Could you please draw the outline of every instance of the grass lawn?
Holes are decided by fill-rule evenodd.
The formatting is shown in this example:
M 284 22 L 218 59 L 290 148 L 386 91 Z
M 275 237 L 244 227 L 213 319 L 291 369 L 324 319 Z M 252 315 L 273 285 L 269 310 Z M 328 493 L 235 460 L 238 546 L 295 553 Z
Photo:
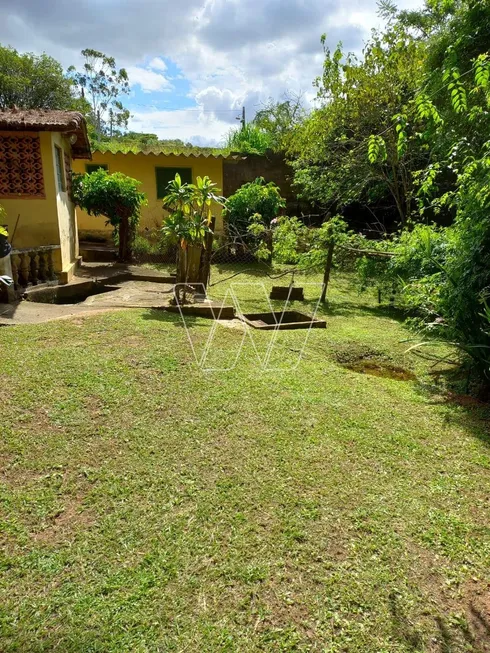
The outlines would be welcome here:
M 283 370 L 261 371 L 251 340 L 246 340 L 237 366 L 228 371 L 203 372 L 197 365 L 179 317 L 156 311 L 129 310 L 37 325 L 0 329 L 0 650 L 26 652 L 272 651 L 445 652 L 490 651 L 490 413 L 485 405 L 448 396 L 429 373 L 433 360 L 404 353 L 413 337 L 387 308 L 378 308 L 370 294 L 358 296 L 344 276 L 333 277 L 326 330 L 312 330 L 298 369 L 288 370 L 303 346 L 304 330 L 280 333 L 270 361 Z M 242 330 L 219 325 L 209 357 L 209 367 L 230 367 L 243 337 Z M 211 322 L 195 318 L 188 329 L 198 353 L 210 334 Z M 261 307 L 259 286 L 236 287 L 244 309 Z M 258 354 L 265 352 L 271 333 L 253 331 Z M 214 296 L 224 296 L 229 281 L 212 287 Z M 227 277 L 233 269 L 213 270 L 213 281 Z M 255 273 L 233 281 L 264 282 Z

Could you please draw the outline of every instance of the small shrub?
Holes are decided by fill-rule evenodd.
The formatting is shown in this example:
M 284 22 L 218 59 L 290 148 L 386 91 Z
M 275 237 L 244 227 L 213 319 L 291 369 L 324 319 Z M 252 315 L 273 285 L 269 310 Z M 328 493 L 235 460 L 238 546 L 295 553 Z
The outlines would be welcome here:
M 155 253 L 155 246 L 144 236 L 138 233 L 135 237 L 133 244 L 133 252 L 136 257 L 140 257 L 144 255 L 149 255 Z
M 296 264 L 300 259 L 301 255 L 308 251 L 311 241 L 312 232 L 298 217 L 293 217 L 281 216 L 277 220 L 273 230 L 273 240 L 274 260 L 279 263 L 288 264 Z
M 278 217 L 279 213 L 285 206 L 285 200 L 281 197 L 279 187 L 272 182 L 266 183 L 263 177 L 259 177 L 254 182 L 250 182 L 245 184 L 226 200 L 223 215 L 228 226 L 232 228 L 235 232 L 246 235 L 253 216 L 259 215 L 264 225 L 269 228 L 273 220 Z
M 105 216 L 114 229 L 114 239 L 119 245 L 119 260 L 124 261 L 131 259 L 131 247 L 139 220 L 141 207 L 146 203 L 146 196 L 138 190 L 140 182 L 119 172 L 109 174 L 105 169 L 99 169 L 90 174 L 79 174 L 73 176 L 73 196 L 75 203 L 90 215 L 100 215 Z
M 273 227 L 273 242 L 274 260 L 279 263 L 294 264 L 308 271 L 317 271 L 325 267 L 329 246 L 332 241 L 339 244 L 345 242 L 348 237 L 347 232 L 347 224 L 341 217 L 335 216 L 326 221 L 319 227 L 308 227 L 297 217 L 282 216 L 275 221 Z
M 263 154 L 272 147 L 273 141 L 270 134 L 250 122 L 240 129 L 234 129 L 229 132 L 227 140 L 227 148 L 233 151 L 251 154 Z
M 9 254 L 11 250 L 11 246 L 8 240 L 8 232 L 6 228 L 2 224 L 3 221 L 6 220 L 7 215 L 4 207 L 0 204 L 0 258 L 3 258 Z

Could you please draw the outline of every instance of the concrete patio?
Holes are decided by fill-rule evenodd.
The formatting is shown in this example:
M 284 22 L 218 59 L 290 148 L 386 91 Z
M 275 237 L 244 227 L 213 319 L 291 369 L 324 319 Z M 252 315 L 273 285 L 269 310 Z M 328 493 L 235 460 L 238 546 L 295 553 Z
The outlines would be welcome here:
M 146 268 L 116 264 L 102 264 L 88 263 L 83 265 L 71 283 L 63 286 L 43 284 L 29 288 L 26 292 L 23 299 L 12 304 L 0 304 L 0 326 L 41 323 L 91 313 L 132 308 L 158 308 L 179 312 L 178 307 L 170 306 L 170 301 L 173 297 L 173 288 L 174 278 L 161 272 Z M 233 307 L 223 307 L 206 299 L 199 302 L 182 308 L 183 312 L 208 317 L 218 316 L 224 319 L 232 319 L 234 315 Z M 87 297 L 80 301 L 80 297 Z

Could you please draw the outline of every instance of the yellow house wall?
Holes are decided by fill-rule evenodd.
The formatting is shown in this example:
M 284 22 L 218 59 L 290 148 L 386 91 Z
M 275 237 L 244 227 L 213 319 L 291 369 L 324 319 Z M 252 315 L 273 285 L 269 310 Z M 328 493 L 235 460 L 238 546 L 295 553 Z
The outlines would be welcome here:
M 60 133 L 48 132 L 39 132 L 43 173 L 45 199 L 31 199 L 27 198 L 13 199 L 7 199 L 0 197 L 0 202 L 6 210 L 8 231 L 12 239 L 13 248 L 20 248 L 36 247 L 48 245 L 60 245 L 60 250 L 55 251 L 53 259 L 55 272 L 67 272 L 69 277 L 78 253 L 78 246 L 75 208 L 70 200 L 66 191 L 59 191 L 56 176 L 55 153 L 55 143 L 70 154 L 70 146 L 68 142 Z
M 52 133 L 39 133 L 43 171 L 45 199 L 31 199 L 27 198 L 13 199 L 5 199 L 0 196 L 0 202 L 4 207 L 7 213 L 8 232 L 13 239 L 13 246 L 17 248 L 32 247 L 44 245 L 60 245 L 60 239 L 58 226 L 55 183 L 52 149 Z
M 157 198 L 156 167 L 191 167 L 193 182 L 199 176 L 208 176 L 217 184 L 219 189 L 223 189 L 223 160 L 220 159 L 180 155 L 117 153 L 118 154 L 94 152 L 91 164 L 107 164 L 109 173 L 121 172 L 141 182 L 140 190 L 147 195 L 148 205 L 142 209 L 139 230 L 152 229 L 160 229 L 165 212 L 162 207 L 162 200 Z M 90 235 L 100 235 L 109 238 L 113 228 L 105 226 L 106 219 L 102 216 L 90 216 L 85 212 L 77 208 L 77 222 L 81 238 Z M 216 231 L 222 231 L 221 207 L 216 204 L 213 208 L 213 213 L 216 217 Z M 73 172 L 86 173 L 86 162 L 81 160 L 73 161 Z

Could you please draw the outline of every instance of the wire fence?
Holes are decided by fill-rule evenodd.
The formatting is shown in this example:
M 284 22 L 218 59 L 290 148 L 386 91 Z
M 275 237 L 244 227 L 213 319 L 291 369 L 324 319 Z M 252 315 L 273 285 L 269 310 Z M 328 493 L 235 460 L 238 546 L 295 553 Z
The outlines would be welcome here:
M 241 233 L 233 229 L 228 229 L 226 234 L 215 234 L 212 244 L 211 264 L 250 264 L 260 262 L 254 253 L 255 243 L 248 233 Z M 159 231 L 147 229 L 136 236 L 133 248 L 134 261 L 138 264 L 150 263 L 156 265 L 175 264 L 177 256 L 177 246 L 170 245 L 163 240 Z
M 211 263 L 254 263 L 258 262 L 255 252 L 255 243 L 253 238 L 248 232 L 242 233 L 232 225 L 228 225 L 226 234 L 219 234 L 214 236 L 213 243 L 213 249 L 211 257 Z

